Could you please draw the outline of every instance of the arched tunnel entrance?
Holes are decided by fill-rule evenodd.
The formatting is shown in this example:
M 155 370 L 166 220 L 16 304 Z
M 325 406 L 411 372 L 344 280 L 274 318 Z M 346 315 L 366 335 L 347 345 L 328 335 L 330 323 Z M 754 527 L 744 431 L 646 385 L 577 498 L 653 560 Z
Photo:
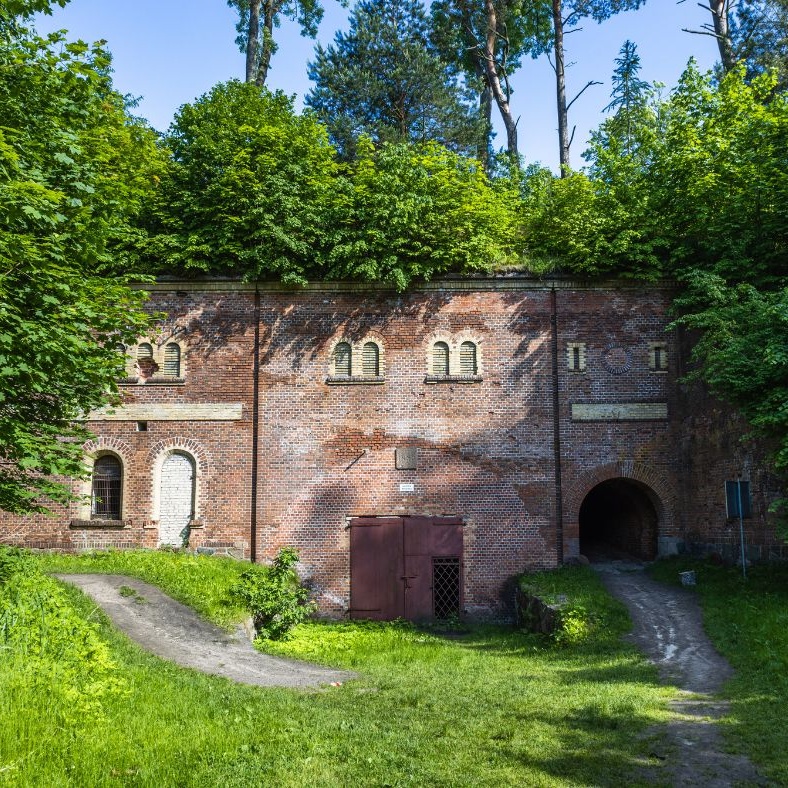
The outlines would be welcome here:
M 631 557 L 643 560 L 650 560 L 656 557 L 658 518 L 655 495 L 647 486 L 630 479 L 617 478 L 600 483 L 588 492 L 580 508 L 579 518 L 580 552 L 592 561 Z

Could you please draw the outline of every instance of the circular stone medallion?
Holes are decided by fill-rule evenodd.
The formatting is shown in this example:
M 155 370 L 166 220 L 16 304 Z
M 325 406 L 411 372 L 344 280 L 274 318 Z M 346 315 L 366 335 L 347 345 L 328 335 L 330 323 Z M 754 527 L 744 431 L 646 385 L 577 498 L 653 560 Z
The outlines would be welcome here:
M 631 367 L 631 357 L 629 351 L 623 347 L 616 345 L 609 345 L 604 350 L 602 356 L 602 364 L 605 369 L 612 374 L 620 375 L 629 371 Z

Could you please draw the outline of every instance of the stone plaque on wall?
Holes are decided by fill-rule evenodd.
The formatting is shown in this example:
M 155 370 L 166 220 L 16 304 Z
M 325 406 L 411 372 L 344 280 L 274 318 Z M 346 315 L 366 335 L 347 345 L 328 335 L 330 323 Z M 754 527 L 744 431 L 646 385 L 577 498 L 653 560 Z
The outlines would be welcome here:
M 417 469 L 418 451 L 416 447 L 395 448 L 395 468 L 399 470 L 413 470 Z

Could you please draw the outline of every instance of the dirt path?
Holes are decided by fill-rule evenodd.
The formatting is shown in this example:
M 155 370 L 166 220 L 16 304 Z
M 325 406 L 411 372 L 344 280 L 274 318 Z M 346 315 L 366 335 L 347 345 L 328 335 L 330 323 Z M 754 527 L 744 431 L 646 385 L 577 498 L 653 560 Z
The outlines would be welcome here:
M 78 587 L 94 600 L 120 629 L 141 646 L 162 658 L 206 673 L 225 677 L 240 683 L 264 686 L 306 687 L 345 681 L 354 677 L 351 673 L 334 670 L 311 664 L 264 655 L 254 649 L 242 627 L 234 633 L 229 633 L 202 619 L 190 608 L 170 598 L 153 585 L 125 576 L 93 574 L 62 574 L 55 577 Z
M 645 776 L 648 780 L 672 786 L 707 786 L 768 785 L 747 758 L 724 752 L 722 739 L 716 722 L 728 712 L 729 703 L 714 696 L 733 672 L 729 664 L 714 648 L 703 630 L 701 609 L 692 591 L 658 583 L 647 576 L 641 564 L 614 561 L 594 565 L 609 591 L 626 605 L 633 621 L 633 632 L 628 636 L 658 667 L 663 681 L 682 689 L 680 697 L 670 705 L 675 716 L 668 725 L 667 740 L 663 751 L 654 752 L 663 765 L 649 770 Z

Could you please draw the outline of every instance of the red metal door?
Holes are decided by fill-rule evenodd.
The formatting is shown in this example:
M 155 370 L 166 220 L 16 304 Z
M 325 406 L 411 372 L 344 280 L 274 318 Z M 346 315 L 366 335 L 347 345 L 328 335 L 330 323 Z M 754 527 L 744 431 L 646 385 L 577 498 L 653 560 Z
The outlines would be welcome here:
M 406 619 L 417 620 L 427 619 L 433 617 L 432 592 L 432 565 L 431 552 L 433 541 L 433 519 L 426 517 L 403 517 L 403 544 L 405 573 L 404 602 Z
M 402 518 L 374 518 L 356 518 L 351 521 L 350 536 L 351 617 L 381 620 L 390 620 L 405 616 L 403 588 L 404 565 L 402 546 Z
M 462 520 L 456 518 L 413 517 L 354 518 L 351 523 L 351 617 L 389 620 L 399 617 L 416 620 L 433 618 L 436 612 L 434 573 L 435 559 L 455 558 L 457 567 L 450 575 L 456 588 L 448 588 L 450 604 L 446 605 L 447 591 L 444 586 L 441 595 L 441 610 L 452 609 L 456 606 L 457 612 L 461 611 L 462 599 L 462 578 L 461 565 L 463 550 Z M 448 577 L 444 568 L 442 577 Z

